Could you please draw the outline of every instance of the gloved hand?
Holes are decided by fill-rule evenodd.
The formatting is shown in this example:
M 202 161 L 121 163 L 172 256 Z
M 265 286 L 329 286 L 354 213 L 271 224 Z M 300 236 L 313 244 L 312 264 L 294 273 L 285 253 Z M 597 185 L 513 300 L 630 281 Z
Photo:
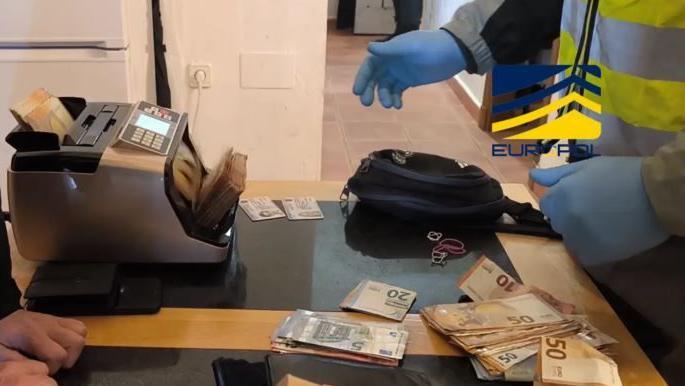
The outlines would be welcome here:
M 373 104 L 375 87 L 377 88 L 380 102 L 386 108 L 394 107 L 399 109 L 403 106 L 401 98 L 403 91 L 410 87 L 432 83 L 448 79 L 466 68 L 466 63 L 463 52 L 452 36 L 444 30 L 435 30 L 431 31 L 414 31 L 400 35 L 384 43 L 374 42 L 370 43 L 368 47 L 369 54 L 358 71 L 353 88 L 354 94 L 360 96 L 361 103 L 366 106 Z
M 664 242 L 669 236 L 661 227 L 644 188 L 641 175 L 641 157 L 610 157 L 606 156 L 549 169 L 535 169 L 530 173 L 533 180 L 543 186 L 550 187 L 549 191 L 540 201 L 541 211 L 551 219 L 552 228 L 563 236 L 567 248 L 586 265 L 594 265 L 628 258 L 650 249 Z

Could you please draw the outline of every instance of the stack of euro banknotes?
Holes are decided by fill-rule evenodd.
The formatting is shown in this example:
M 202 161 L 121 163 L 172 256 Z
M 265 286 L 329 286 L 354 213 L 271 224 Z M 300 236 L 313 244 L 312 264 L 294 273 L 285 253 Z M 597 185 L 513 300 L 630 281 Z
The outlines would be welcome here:
M 44 89 L 40 88 L 35 90 L 28 96 L 22 100 L 10 106 L 10 111 L 17 121 L 21 130 L 29 131 L 53 132 L 59 137 L 59 143 L 62 143 L 63 139 L 74 122 L 74 120 L 71 116 L 58 97 L 52 95 Z
M 381 365 L 397 367 L 404 354 L 409 334 L 401 325 L 384 323 L 360 322 L 345 318 L 338 318 L 319 313 L 303 310 L 298 310 L 292 315 L 286 318 L 273 335 L 271 341 L 272 351 L 283 353 L 290 353 L 307 354 Z
M 565 379 L 555 379 L 549 384 L 576 384 L 621 385 L 615 363 L 607 356 L 597 350 L 618 342 L 590 324 L 586 316 L 576 313 L 573 305 L 557 299 L 543 290 L 521 284 L 484 256 L 458 281 L 458 285 L 474 302 L 430 306 L 421 309 L 421 315 L 430 326 L 448 338 L 450 342 L 468 353 L 478 377 L 484 380 L 530 381 L 536 379 L 542 384 L 547 384 L 540 374 L 540 367 L 557 358 L 570 355 L 560 349 L 576 348 L 572 354 L 583 355 L 590 353 L 601 359 L 608 369 L 612 370 L 610 380 L 607 371 L 599 373 L 592 359 L 582 363 L 579 357 L 568 361 L 571 370 L 563 372 L 567 378 L 572 373 L 582 374 L 583 380 L 565 383 Z M 552 356 L 537 356 L 546 342 L 559 346 Z M 584 363 L 588 368 L 579 368 Z
M 176 153 L 173 165 L 174 184 L 181 194 L 192 206 L 196 223 L 208 229 L 212 229 L 219 225 L 229 212 L 237 203 L 241 194 L 245 190 L 247 156 L 234 151 L 231 147 L 226 151 L 217 165 L 206 173 L 202 162 L 191 143 L 181 143 Z

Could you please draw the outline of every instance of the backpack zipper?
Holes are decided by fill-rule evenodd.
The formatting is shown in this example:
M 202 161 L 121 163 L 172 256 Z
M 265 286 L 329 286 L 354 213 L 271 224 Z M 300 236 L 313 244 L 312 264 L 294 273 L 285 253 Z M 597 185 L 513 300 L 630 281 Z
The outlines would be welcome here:
M 410 171 L 381 160 L 376 159 L 373 155 L 371 155 L 363 160 L 359 170 L 362 173 L 366 173 L 372 165 L 377 168 L 384 171 L 407 178 L 442 185 L 460 187 L 467 187 L 479 185 L 491 180 L 489 176 L 485 174 L 482 176 L 475 179 L 453 179 L 442 177 L 436 177 L 423 175 L 417 172 Z

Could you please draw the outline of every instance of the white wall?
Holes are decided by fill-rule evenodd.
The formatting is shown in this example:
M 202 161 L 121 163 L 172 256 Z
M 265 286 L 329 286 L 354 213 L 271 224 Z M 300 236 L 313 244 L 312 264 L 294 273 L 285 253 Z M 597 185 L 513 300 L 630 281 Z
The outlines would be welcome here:
M 427 29 L 435 29 L 439 28 L 451 20 L 454 13 L 459 7 L 471 1 L 469 0 L 424 0 L 424 14 L 422 28 Z M 470 74 L 463 72 L 455 76 L 455 78 L 478 106 L 482 105 L 482 100 L 485 83 L 485 76 Z
M 313 180 L 320 178 L 320 169 L 326 34 L 326 4 L 318 0 L 299 0 L 296 7 L 288 0 L 200 0 L 191 2 L 184 0 L 168 0 L 161 2 L 173 107 L 190 113 L 194 111 L 197 92 L 187 85 L 187 65 L 194 62 L 206 62 L 212 64 L 212 87 L 203 90 L 198 123 L 193 129 L 196 142 L 206 163 L 213 166 L 228 145 L 248 154 L 248 179 Z M 257 61 L 249 68 L 240 68 L 241 56 L 256 54 Z M 245 88 L 259 79 L 269 79 L 274 88 L 270 88 L 269 82 L 256 85 L 261 88 Z M 285 61 L 285 66 L 276 65 L 276 60 Z M 289 66 L 294 66 L 290 71 L 283 69 Z
M 339 1 L 340 0 L 328 0 L 328 18 L 331 19 L 336 19 L 337 17 L 337 12 Z

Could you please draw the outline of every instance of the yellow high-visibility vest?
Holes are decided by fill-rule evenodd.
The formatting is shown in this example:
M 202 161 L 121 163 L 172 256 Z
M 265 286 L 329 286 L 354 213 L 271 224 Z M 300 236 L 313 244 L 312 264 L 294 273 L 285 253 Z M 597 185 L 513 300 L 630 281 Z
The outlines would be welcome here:
M 685 1 L 677 0 L 565 0 L 561 26 L 559 64 L 573 64 L 579 49 L 589 49 L 589 65 L 599 65 L 602 71 L 601 80 L 588 75 L 588 80 L 601 86 L 601 97 L 587 92 L 588 97 L 602 104 L 602 137 L 598 140 L 600 153 L 608 155 L 650 155 L 660 146 L 674 139 L 676 134 L 685 129 Z M 598 1 L 598 10 L 592 33 L 590 46 L 579 47 L 584 29 L 591 28 L 586 19 L 587 1 Z

